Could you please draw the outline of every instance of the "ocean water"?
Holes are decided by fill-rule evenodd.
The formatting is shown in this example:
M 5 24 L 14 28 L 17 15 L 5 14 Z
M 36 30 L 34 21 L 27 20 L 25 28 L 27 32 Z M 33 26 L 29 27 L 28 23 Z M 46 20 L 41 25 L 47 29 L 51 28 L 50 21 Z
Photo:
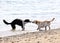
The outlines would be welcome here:
M 50 19 L 54 18 L 56 19 L 52 22 L 51 23 L 51 29 L 55 29 L 60 28 L 60 0 L 0 0 L 0 31 L 4 31 L 11 30 L 11 26 L 9 25 L 7 25 L 3 23 L 3 19 L 4 19 L 8 22 L 12 22 L 13 20 L 17 18 L 20 19 L 25 20 L 26 19 L 30 19 L 31 21 L 36 20 L 42 20 L 40 21 L 48 20 L 52 20 Z M 38 26 L 35 24 L 31 23 L 27 23 L 25 26 L 26 30 L 34 30 L 32 31 L 36 30 Z M 16 30 L 21 30 L 22 28 L 20 26 L 16 25 Z M 43 29 L 44 29 L 44 28 L 43 27 Z

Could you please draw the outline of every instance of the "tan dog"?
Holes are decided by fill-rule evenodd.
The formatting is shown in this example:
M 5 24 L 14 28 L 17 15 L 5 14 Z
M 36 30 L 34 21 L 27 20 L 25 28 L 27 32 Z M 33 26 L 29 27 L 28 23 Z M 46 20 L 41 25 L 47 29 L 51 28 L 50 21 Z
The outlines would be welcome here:
M 51 22 L 56 18 L 51 19 L 53 20 L 47 21 L 42 21 L 34 20 L 33 23 L 36 23 L 38 26 L 37 31 L 39 29 L 40 32 L 40 28 L 46 27 L 45 28 L 46 31 L 48 26 L 50 31 L 50 26 Z

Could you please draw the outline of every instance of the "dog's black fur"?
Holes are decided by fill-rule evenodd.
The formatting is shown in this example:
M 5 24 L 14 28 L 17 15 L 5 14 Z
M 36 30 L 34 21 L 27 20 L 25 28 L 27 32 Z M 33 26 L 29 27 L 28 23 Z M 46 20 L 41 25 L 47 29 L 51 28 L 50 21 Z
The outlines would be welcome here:
M 14 20 L 10 23 L 6 22 L 8 21 L 3 20 L 4 23 L 8 25 L 10 24 L 12 28 L 12 30 L 15 30 L 16 28 L 15 24 L 16 25 L 18 25 L 22 27 L 22 31 L 24 31 L 25 30 L 24 25 L 29 22 L 32 22 L 28 19 L 25 19 L 24 21 L 20 19 L 16 19 Z

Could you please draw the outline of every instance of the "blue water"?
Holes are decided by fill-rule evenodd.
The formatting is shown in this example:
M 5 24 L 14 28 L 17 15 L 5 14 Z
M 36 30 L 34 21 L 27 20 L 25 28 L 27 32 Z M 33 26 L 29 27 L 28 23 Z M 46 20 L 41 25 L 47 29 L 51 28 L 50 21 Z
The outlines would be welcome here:
M 11 30 L 11 26 L 9 25 L 7 25 L 3 23 L 3 19 L 4 19 L 8 22 L 10 22 L 17 18 L 20 19 L 24 20 L 25 19 L 30 19 L 31 21 L 36 20 L 42 20 L 40 21 L 48 20 L 52 20 L 50 19 L 54 18 L 56 19 L 52 22 L 51 26 L 51 30 L 52 29 L 60 28 L 60 19 L 59 21 L 60 15 L 60 0 L 0 0 L 0 31 L 2 31 Z M 26 24 L 25 28 L 26 26 L 26 30 L 34 30 L 37 28 L 36 24 Z M 21 30 L 21 27 L 17 25 L 17 30 Z M 28 27 L 28 25 L 29 25 L 29 26 Z M 30 28 L 31 29 L 29 29 L 29 28 Z M 32 28 L 33 28 L 34 29 L 32 29 Z

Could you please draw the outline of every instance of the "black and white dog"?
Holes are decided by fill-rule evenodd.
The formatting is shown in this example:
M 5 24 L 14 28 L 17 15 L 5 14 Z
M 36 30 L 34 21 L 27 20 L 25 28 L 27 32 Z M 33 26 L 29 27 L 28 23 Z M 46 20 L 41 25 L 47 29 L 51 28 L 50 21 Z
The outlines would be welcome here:
M 12 30 L 15 30 L 16 28 L 15 24 L 16 25 L 18 25 L 22 27 L 22 31 L 24 31 L 25 30 L 24 25 L 29 22 L 32 22 L 28 19 L 23 20 L 19 19 L 16 19 L 14 20 L 10 23 L 6 22 L 8 21 L 3 20 L 4 23 L 8 25 L 10 24 L 12 28 Z

